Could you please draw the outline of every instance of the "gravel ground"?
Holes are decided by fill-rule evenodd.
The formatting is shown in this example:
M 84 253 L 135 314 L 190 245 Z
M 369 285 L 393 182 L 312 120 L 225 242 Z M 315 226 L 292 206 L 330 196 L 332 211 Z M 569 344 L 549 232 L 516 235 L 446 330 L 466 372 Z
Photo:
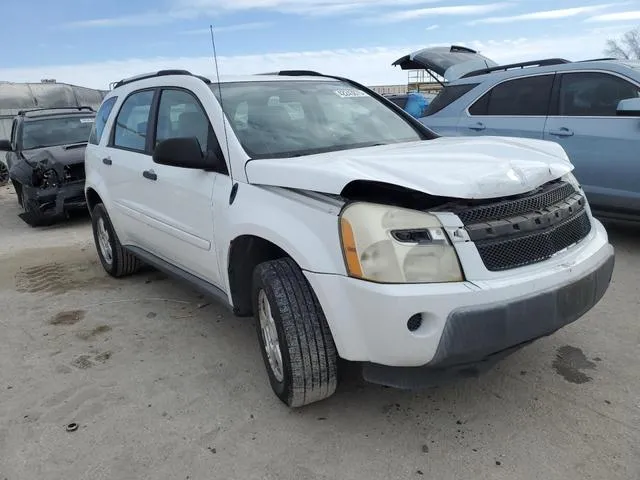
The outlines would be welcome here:
M 228 312 L 155 271 L 148 271 L 122 281 L 106 277 L 97 261 L 87 217 L 53 227 L 33 230 L 20 221 L 14 193 L 8 186 L 0 190 L 0 480 L 96 479 L 385 479 L 626 479 L 640 479 L 640 376 L 639 359 L 640 249 L 637 230 L 609 227 L 618 253 L 612 286 L 601 303 L 580 321 L 518 352 L 484 376 L 418 394 L 364 384 L 353 371 L 330 400 L 299 410 L 289 411 L 272 395 L 259 353 L 252 320 L 233 318 Z M 79 424 L 76 432 L 65 431 L 71 421 Z

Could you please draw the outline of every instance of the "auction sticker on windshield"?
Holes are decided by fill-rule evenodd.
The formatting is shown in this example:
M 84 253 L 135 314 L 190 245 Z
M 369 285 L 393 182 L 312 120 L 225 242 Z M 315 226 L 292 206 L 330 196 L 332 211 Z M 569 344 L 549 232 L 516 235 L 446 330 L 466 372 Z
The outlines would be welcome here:
M 359 97 L 367 97 L 366 93 L 359 90 L 353 89 L 337 89 L 339 90 L 335 90 L 336 96 L 337 95 L 342 98 Z
M 81 118 L 80 121 L 82 123 L 94 123 L 94 119 L 92 118 Z

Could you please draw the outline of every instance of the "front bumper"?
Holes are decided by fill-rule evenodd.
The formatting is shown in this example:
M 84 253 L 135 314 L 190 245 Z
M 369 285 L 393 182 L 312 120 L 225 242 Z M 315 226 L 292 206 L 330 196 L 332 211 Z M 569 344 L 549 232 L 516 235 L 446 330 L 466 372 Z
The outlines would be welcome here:
M 535 266 L 521 269 L 517 273 L 479 282 L 395 285 L 372 283 L 337 275 L 328 275 L 305 272 L 319 299 L 332 331 L 340 356 L 346 359 L 365 363 L 365 378 L 380 383 L 396 385 L 397 371 L 389 371 L 388 367 L 423 367 L 434 370 L 449 368 L 483 361 L 496 354 L 503 353 L 549 334 L 574 321 L 591 309 L 603 296 L 609 285 L 614 265 L 614 251 L 600 222 L 594 221 L 593 231 L 584 241 L 564 253 Z M 422 325 L 413 332 L 407 326 L 408 319 L 417 314 L 422 317 Z
M 59 185 L 61 186 L 44 189 L 33 187 L 23 186 L 25 198 L 27 204 L 23 212 L 18 216 L 30 225 L 44 225 L 49 224 L 65 216 L 69 211 L 76 210 L 80 210 L 86 208 L 86 198 L 84 192 L 84 181 L 78 181 Z

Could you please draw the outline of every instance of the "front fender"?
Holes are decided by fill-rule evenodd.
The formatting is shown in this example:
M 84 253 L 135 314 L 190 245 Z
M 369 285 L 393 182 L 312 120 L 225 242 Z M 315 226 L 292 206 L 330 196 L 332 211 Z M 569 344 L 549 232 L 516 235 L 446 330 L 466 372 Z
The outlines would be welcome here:
M 338 215 L 341 208 L 336 204 L 285 189 L 240 184 L 234 203 L 229 208 L 227 232 L 222 265 L 228 265 L 228 247 L 233 239 L 243 235 L 253 235 L 264 239 L 276 245 L 289 254 L 303 270 L 321 273 L 347 275 L 340 245 Z

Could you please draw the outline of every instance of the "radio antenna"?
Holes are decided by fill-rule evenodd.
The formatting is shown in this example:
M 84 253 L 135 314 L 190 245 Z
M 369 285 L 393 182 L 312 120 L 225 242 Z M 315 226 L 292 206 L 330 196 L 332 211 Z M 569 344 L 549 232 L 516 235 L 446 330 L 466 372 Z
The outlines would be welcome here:
M 215 41 L 213 27 L 210 23 L 210 30 L 214 61 L 217 82 L 219 94 L 219 99 L 222 111 L 222 119 L 226 146 L 229 169 L 230 178 L 233 182 L 232 165 L 232 161 L 230 153 L 230 149 L 228 140 L 228 136 L 226 124 L 227 117 L 224 108 L 222 92 L 217 58 L 217 54 Z

